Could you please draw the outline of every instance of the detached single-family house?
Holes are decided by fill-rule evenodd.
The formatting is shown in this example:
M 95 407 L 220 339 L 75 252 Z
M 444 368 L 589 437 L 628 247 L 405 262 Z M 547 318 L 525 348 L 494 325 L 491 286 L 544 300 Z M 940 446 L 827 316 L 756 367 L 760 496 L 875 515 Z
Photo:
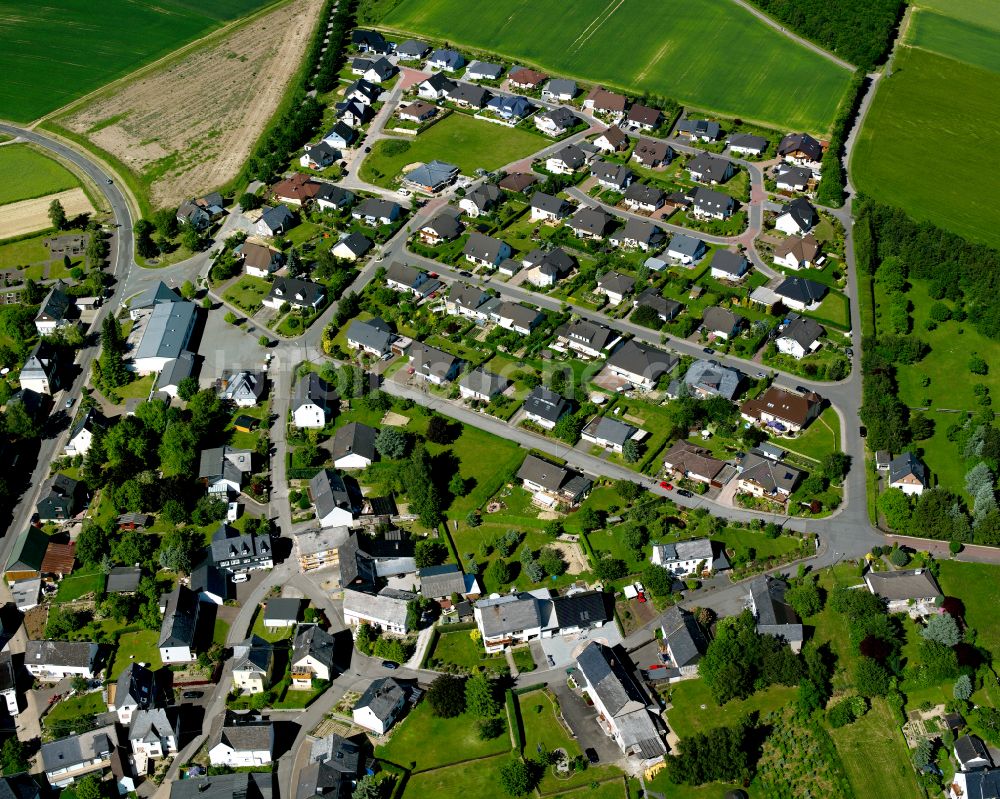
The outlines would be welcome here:
M 448 78 L 442 73 L 437 73 L 420 83 L 418 87 L 418 96 L 426 100 L 441 100 L 448 96 L 450 92 L 454 91 L 457 85 L 456 83 Z
M 494 96 L 488 89 L 475 84 L 458 82 L 448 93 L 447 98 L 450 102 L 463 107 L 477 110 L 482 109 Z
M 905 452 L 898 455 L 889 462 L 889 487 L 900 489 L 905 494 L 912 496 L 919 496 L 927 488 L 928 482 L 926 466 L 917 456 L 910 452 Z
M 74 516 L 85 502 L 86 492 L 84 484 L 67 476 L 63 473 L 57 472 L 45 480 L 41 487 L 38 501 L 35 506 L 39 522 L 56 522 L 69 520 Z
M 737 464 L 737 491 L 757 497 L 764 497 L 780 503 L 786 502 L 802 478 L 803 472 L 779 460 L 751 451 L 742 457 Z
M 553 429 L 559 418 L 569 410 L 569 404 L 564 397 L 543 386 L 537 386 L 526 397 L 522 406 L 525 418 L 544 428 L 549 430 Z
M 773 258 L 774 263 L 789 269 L 797 270 L 811 267 L 819 252 L 820 248 L 819 244 L 813 235 L 810 233 L 803 236 L 794 235 L 790 236 L 775 247 Z
M 375 84 L 362 78 L 349 85 L 344 91 L 344 97 L 346 101 L 355 101 L 365 105 L 372 105 L 377 101 L 382 92 L 382 88 Z M 330 142 L 338 147 L 336 140 Z
M 360 29 L 351 32 L 351 44 L 361 52 L 386 55 L 392 52 L 392 46 L 379 31 Z
M 299 625 L 293 643 L 290 665 L 292 678 L 292 688 L 298 690 L 310 690 L 314 681 L 327 681 L 331 679 L 334 667 L 335 641 L 332 635 L 316 625 Z
M 657 187 L 637 182 L 632 182 L 624 193 L 623 205 L 634 212 L 642 212 L 650 214 L 664 205 L 665 194 Z
M 743 376 L 736 370 L 721 365 L 714 361 L 698 359 L 693 362 L 686 373 L 684 379 L 692 394 L 698 398 L 707 398 L 713 396 L 721 396 L 731 401 L 738 395 Z
M 36 526 L 29 526 L 17 537 L 7 562 L 4 577 L 10 587 L 17 581 L 41 578 L 42 565 L 49 542 L 49 536 Z
M 621 339 L 619 333 L 605 326 L 582 319 L 576 319 L 566 323 L 556 330 L 557 343 L 588 358 L 597 358 L 603 353 L 611 351 Z
M 265 207 L 255 226 L 255 231 L 259 236 L 274 237 L 282 234 L 295 225 L 295 216 L 283 203 L 270 207 Z
M 583 103 L 584 109 L 607 116 L 614 122 L 619 122 L 624 118 L 627 101 L 625 96 L 606 90 L 599 86 L 595 86 L 586 97 Z
M 244 242 L 237 250 L 239 258 L 247 275 L 263 278 L 268 278 L 281 267 L 283 259 L 280 251 L 263 244 L 251 242 Z
M 274 738 L 274 730 L 272 722 L 263 718 L 260 714 L 249 711 L 242 713 L 226 710 L 224 714 L 216 718 L 209 739 L 209 760 L 212 766 L 227 766 L 231 768 L 259 767 L 269 765 L 272 761 Z
M 367 320 L 354 320 L 349 327 L 346 334 L 348 348 L 359 350 L 379 358 L 386 356 L 391 352 L 391 346 L 396 337 L 389 325 L 379 317 Z
M 35 640 L 28 639 L 24 656 L 25 669 L 34 677 L 44 682 L 57 682 L 68 677 L 80 676 L 92 681 L 97 675 L 98 643 L 76 641 Z
M 221 383 L 219 393 L 220 399 L 231 402 L 240 407 L 247 408 L 257 406 L 266 388 L 267 380 L 265 373 L 254 370 L 241 370 L 233 374 L 224 374 Z
M 431 49 L 429 45 L 422 41 L 413 39 L 409 39 L 397 45 L 395 52 L 399 60 L 417 60 L 422 58 L 428 54 Z
M 72 306 L 72 300 L 66 291 L 67 285 L 60 280 L 55 282 L 43 300 L 35 317 L 35 328 L 40 336 L 50 335 L 58 329 L 65 327 L 70 324 L 70 313 Z
M 317 143 L 307 143 L 303 148 L 303 154 L 299 160 L 300 166 L 317 170 L 331 166 L 340 156 L 339 150 L 327 142 L 322 141 Z
M 684 307 L 681 303 L 664 297 L 653 287 L 648 287 L 633 300 L 633 306 L 637 308 L 644 306 L 653 309 L 661 321 L 666 322 L 673 320 L 680 314 Z
M 796 359 L 800 359 L 817 350 L 821 345 L 820 340 L 825 331 L 819 323 L 804 317 L 796 317 L 782 327 L 775 341 L 776 346 L 779 352 L 790 355 Z
M 352 128 L 358 128 L 373 118 L 375 113 L 371 105 L 367 105 L 356 99 L 350 99 L 345 101 L 337 103 L 335 107 L 338 119 Z
M 108 699 L 109 709 L 117 714 L 118 720 L 123 726 L 130 724 L 135 712 L 153 709 L 159 705 L 155 676 L 147 667 L 133 661 L 129 663 L 119 677 L 112 692 L 110 685 Z
M 398 219 L 402 210 L 397 203 L 379 198 L 368 198 L 353 209 L 351 214 L 353 218 L 360 221 L 369 226 L 386 225 L 390 224 Z
M 415 343 L 408 349 L 412 373 L 421 379 L 426 380 L 437 385 L 442 385 L 453 380 L 458 374 L 461 364 L 460 359 L 440 350 L 421 343 Z
M 410 189 L 432 194 L 440 191 L 455 180 L 459 173 L 459 167 L 453 164 L 435 159 L 414 169 L 406 174 L 403 179 L 403 185 Z
M 919 616 L 924 616 L 937 612 L 936 601 L 943 594 L 933 575 L 926 569 L 910 569 L 884 572 L 869 572 L 865 574 L 864 580 L 871 593 L 885 600 L 889 613 L 904 612 Z
M 746 326 L 745 318 L 727 309 L 716 306 L 709 306 L 703 312 L 703 330 L 710 335 L 726 340 L 733 338 Z
M 611 373 L 626 380 L 637 388 L 646 391 L 651 391 L 662 376 L 673 371 L 679 362 L 677 357 L 632 339 L 623 344 L 611 354 L 606 364 Z
M 383 56 L 381 56 L 376 59 L 371 60 L 364 58 L 355 58 L 352 62 L 352 73 L 362 78 L 371 83 L 380 84 L 393 76 L 397 71 L 396 67 Z
M 568 216 L 573 210 L 567 201 L 537 190 L 532 196 L 531 203 L 531 221 L 537 221 L 558 222 Z
M 792 133 L 783 137 L 777 148 L 777 154 L 787 162 L 807 167 L 818 177 L 820 172 L 823 155 L 823 148 L 819 141 L 804 133 Z
M 200 609 L 200 602 L 198 596 L 185 586 L 179 584 L 174 590 L 160 597 L 160 610 L 163 617 L 158 644 L 161 660 L 166 665 L 191 662 L 195 660 L 194 647 Z
M 224 499 L 228 494 L 237 495 L 241 492 L 244 476 L 252 471 L 252 454 L 249 450 L 226 446 L 205 449 L 201 452 L 198 477 L 205 483 L 209 495 L 221 495 Z
M 471 399 L 485 402 L 489 402 L 493 397 L 502 393 L 511 385 L 511 381 L 494 373 L 485 370 L 480 367 L 463 375 L 459 382 L 460 395 L 462 399 Z
M 534 110 L 534 106 L 525 97 L 514 95 L 501 95 L 490 98 L 486 105 L 493 113 L 509 123 L 515 123 L 525 118 Z
M 453 593 L 464 598 L 481 593 L 478 581 L 474 575 L 464 573 L 454 564 L 442 565 L 418 569 L 419 589 L 422 596 L 429 599 L 440 600 L 449 599 Z
M 561 504 L 571 507 L 577 506 L 589 493 L 592 487 L 592 481 L 579 473 L 529 454 L 525 459 L 516 475 L 522 482 L 523 488 L 532 494 L 533 502 L 543 507 L 552 508 Z
M 617 223 L 617 218 L 600 208 L 581 206 L 566 223 L 578 238 L 593 240 L 604 238 Z
M 300 378 L 296 386 L 292 404 L 293 424 L 299 428 L 322 428 L 329 422 L 338 398 L 336 391 L 314 372 L 311 372 Z
M 112 724 L 58 739 L 41 745 L 39 755 L 42 768 L 49 783 L 54 788 L 64 788 L 83 776 L 97 772 L 99 776 L 110 764 L 117 737 L 116 727 Z
M 614 270 L 610 270 L 599 277 L 594 293 L 604 295 L 610 304 L 616 306 L 620 304 L 633 292 L 635 285 L 635 280 L 631 277 L 618 272 Z
M 982 740 L 973 735 L 965 734 L 954 741 L 953 753 L 961 772 L 968 772 L 980 769 L 990 769 L 994 766 L 990 755 Z
M 405 706 L 407 694 L 403 687 L 393 679 L 387 677 L 374 680 L 368 687 L 353 707 L 352 714 L 354 723 L 378 735 L 384 735 L 393 725 Z
M 548 80 L 548 76 L 543 73 L 528 68 L 521 67 L 512 70 L 508 76 L 510 87 L 526 90 L 533 90 L 537 89 Z
M 747 274 L 750 268 L 750 263 L 744 254 L 725 249 L 719 249 L 714 253 L 711 263 L 711 276 L 720 280 L 739 281 Z
M 553 155 L 548 157 L 545 164 L 547 171 L 557 174 L 572 174 L 582 168 L 589 162 L 585 152 L 575 145 L 570 144 L 562 148 Z
M 352 527 L 355 516 L 355 507 L 342 476 L 329 469 L 322 469 L 310 480 L 309 487 L 319 525 L 324 528 Z
M 650 562 L 666 569 L 674 576 L 680 578 L 708 576 L 716 569 L 716 560 L 715 549 L 710 539 L 701 538 L 653 546 Z
M 658 109 L 649 107 L 638 104 L 633 104 L 629 110 L 626 119 L 626 125 L 635 129 L 640 129 L 646 131 L 652 131 L 658 127 L 663 122 L 663 113 Z
M 504 190 L 516 194 L 525 194 L 529 188 L 537 182 L 538 178 L 535 174 L 522 172 L 512 172 L 507 174 L 499 181 L 498 186 Z
M 627 149 L 630 142 L 628 135 L 623 132 L 617 125 L 613 125 L 600 134 L 594 141 L 594 146 L 601 151 L 608 153 L 613 153 Z
M 718 479 L 726 464 L 712 456 L 709 451 L 684 439 L 680 439 L 673 444 L 664 456 L 664 469 L 667 474 L 672 474 L 717 487 L 722 486 Z
M 692 212 L 696 217 L 723 220 L 732 216 L 736 210 L 736 202 L 730 195 L 702 187 L 698 187 L 691 193 L 691 206 Z
M 321 184 L 312 180 L 308 175 L 297 172 L 290 177 L 282 180 L 272 186 L 271 191 L 273 197 L 283 203 L 299 207 L 304 206 L 311 201 Z
M 726 142 L 727 146 L 731 152 L 748 155 L 759 156 L 763 155 L 768 146 L 768 140 L 762 137 L 750 134 L 734 133 L 729 136 Z
M 239 692 L 245 694 L 262 694 L 270 685 L 273 677 L 274 651 L 272 644 L 256 635 L 251 635 L 249 638 L 233 646 L 232 680 L 234 688 Z
M 666 249 L 667 257 L 683 265 L 691 265 L 697 263 L 707 252 L 707 245 L 699 238 L 685 234 L 677 233 L 671 237 Z
M 829 290 L 825 285 L 804 278 L 788 277 L 774 289 L 774 293 L 778 295 L 783 305 L 791 309 L 800 311 L 813 310 L 818 307 Z
M 425 122 L 437 114 L 439 110 L 437 106 L 432 104 L 420 101 L 414 101 L 414 102 L 400 108 L 396 113 L 401 120 L 419 123 Z
M 751 611 L 756 621 L 757 632 L 763 635 L 769 635 L 785 641 L 796 654 L 801 650 L 804 638 L 803 628 L 800 620 L 785 599 L 787 584 L 780 580 L 763 575 L 755 578 L 750 582 L 747 606 Z
M 269 536 L 259 536 L 252 532 L 242 533 L 224 522 L 220 522 L 219 526 L 213 535 L 209 548 L 213 565 L 227 574 L 240 574 L 257 570 L 273 568 L 273 553 Z
M 572 111 L 562 105 L 535 115 L 534 122 L 537 129 L 543 133 L 555 137 L 563 134 L 578 124 L 580 120 Z
M 676 132 L 680 135 L 685 136 L 692 140 L 700 140 L 704 142 L 710 142 L 718 140 L 722 132 L 718 122 L 706 120 L 701 120 L 683 119 L 677 123 Z
M 581 682 L 597 711 L 599 725 L 615 742 L 625 755 L 635 755 L 644 760 L 655 760 L 663 757 L 667 750 L 660 731 L 654 719 L 660 708 L 650 701 L 633 676 L 631 666 L 626 664 L 617 652 L 593 640 L 579 654 L 576 661 L 577 672 Z
M 705 153 L 700 153 L 687 164 L 687 169 L 692 180 L 713 185 L 725 183 L 735 174 L 735 168 L 732 162 L 727 159 Z
M 465 65 L 465 60 L 463 56 L 455 50 L 447 49 L 438 49 L 433 51 L 427 62 L 427 67 L 431 69 L 453 72 L 459 69 Z
M 70 430 L 70 437 L 64 449 L 67 456 L 85 455 L 92 445 L 95 433 L 104 429 L 105 423 L 96 409 L 89 409 L 82 412 L 75 422 Z
M 631 157 L 643 166 L 652 169 L 667 165 L 673 160 L 675 153 L 667 143 L 660 140 L 655 140 L 640 138 L 634 148 Z
M 640 431 L 636 427 L 626 424 L 608 416 L 601 416 L 592 420 L 581 430 L 581 439 L 613 452 L 621 454 L 625 443 L 634 437 Z
M 545 316 L 536 308 L 508 301 L 501 301 L 495 310 L 491 311 L 490 319 L 506 329 L 514 331 L 522 335 L 528 335 L 540 324 L 544 321 Z
M 376 459 L 375 441 L 379 431 L 373 427 L 357 422 L 350 422 L 337 430 L 333 440 L 332 448 L 333 464 L 336 469 L 359 469 L 369 467 Z
M 368 624 L 379 627 L 383 632 L 404 636 L 409 630 L 407 619 L 409 604 L 417 598 L 417 594 L 386 587 L 377 594 L 370 594 L 348 588 L 344 591 L 343 600 L 344 623 L 354 631 L 362 624 Z
M 420 289 L 427 280 L 427 273 L 415 267 L 394 261 L 390 264 L 385 276 L 386 285 L 394 290 L 420 296 L 426 293 Z
M 692 613 L 674 605 L 667 609 L 661 617 L 661 640 L 669 660 L 669 667 L 677 670 L 679 678 L 694 677 L 697 673 L 697 664 L 707 649 L 708 643 L 703 631 Z
M 334 256 L 341 259 L 351 261 L 356 261 L 365 255 L 372 248 L 372 241 L 358 231 L 354 231 L 337 242 L 331 249 Z
M 768 427 L 778 432 L 797 432 L 805 428 L 820 413 L 822 406 L 822 398 L 813 392 L 803 393 L 794 392 L 772 385 L 765 393 L 756 398 L 748 400 L 740 406 L 741 415 L 745 420 Z
M 465 79 L 470 81 L 487 80 L 495 81 L 500 79 L 504 69 L 501 65 L 482 61 L 474 61 L 468 66 L 464 75 Z
M 510 257 L 512 251 L 509 245 L 504 241 L 487 236 L 477 232 L 472 232 L 463 249 L 464 258 L 471 263 L 489 268 L 497 267 L 501 261 Z
M 819 222 L 819 217 L 814 207 L 803 197 L 797 197 L 786 204 L 775 221 L 776 229 L 789 235 L 804 235 L 810 232 Z
M 541 637 L 545 621 L 543 621 L 539 593 L 546 610 L 550 609 L 549 593 L 546 588 L 534 592 L 512 593 L 481 599 L 473 605 L 474 616 L 486 652 L 490 654 L 498 652 L 506 647 Z
M 470 217 L 476 218 L 491 211 L 500 205 L 503 200 L 502 192 L 495 184 L 484 183 L 464 196 L 459 202 L 459 207 Z
M 45 339 L 38 341 L 27 358 L 19 374 L 19 385 L 22 390 L 29 390 L 39 394 L 52 395 L 60 388 L 58 373 L 57 353 Z
M 325 135 L 321 141 L 338 150 L 343 150 L 349 148 L 354 142 L 358 135 L 357 131 L 349 125 L 346 121 L 338 120 L 330 130 Z
M 542 99 L 549 101 L 567 102 L 572 100 L 578 92 L 576 81 L 567 79 L 555 78 L 548 81 L 548 82 L 542 90 Z
M 813 179 L 813 173 L 809 168 L 786 163 L 782 163 L 775 170 L 776 189 L 786 191 L 806 191 Z
M 301 610 L 301 600 L 297 598 L 278 598 L 269 599 L 264 603 L 263 622 L 264 626 L 267 630 L 272 631 L 296 626 Z
M 591 176 L 597 179 L 599 186 L 620 192 L 629 187 L 635 176 L 629 168 L 621 164 L 597 159 L 592 163 L 590 172 Z
M 623 228 L 611 235 L 610 242 L 616 247 L 646 251 L 655 249 L 662 245 L 665 237 L 664 230 L 655 224 L 644 220 L 629 218 Z
M 132 752 L 141 773 L 146 771 L 140 767 L 145 761 L 164 757 L 178 752 L 179 723 L 175 714 L 173 722 L 168 717 L 167 712 L 163 707 L 136 711 L 129 726 L 128 738 Z

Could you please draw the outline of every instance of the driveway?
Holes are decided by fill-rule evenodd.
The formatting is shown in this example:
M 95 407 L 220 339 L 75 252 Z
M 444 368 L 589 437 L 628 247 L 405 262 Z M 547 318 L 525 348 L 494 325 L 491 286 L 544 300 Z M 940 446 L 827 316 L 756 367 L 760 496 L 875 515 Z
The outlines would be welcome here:
M 544 654 L 553 658 L 555 665 L 547 668 L 561 668 L 572 665 L 581 651 L 592 641 L 598 641 L 611 648 L 623 640 L 615 623 L 608 623 L 604 627 L 579 634 L 540 639 L 540 644 Z
M 622 752 L 610 738 L 604 734 L 597 721 L 597 712 L 594 707 L 590 707 L 575 693 L 568 686 L 564 680 L 549 687 L 558 698 L 560 708 L 565 719 L 582 749 L 593 748 L 598 754 L 601 764 L 612 764 L 625 760 Z

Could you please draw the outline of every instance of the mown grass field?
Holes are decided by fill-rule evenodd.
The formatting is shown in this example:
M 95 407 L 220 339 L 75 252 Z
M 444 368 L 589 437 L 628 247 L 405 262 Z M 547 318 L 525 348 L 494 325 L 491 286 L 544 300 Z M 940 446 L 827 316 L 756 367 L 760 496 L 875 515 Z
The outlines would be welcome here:
M 995 5 L 971 0 L 935 0 L 922 4 L 934 10 L 916 9 L 907 38 L 915 47 L 901 47 L 895 59 L 891 77 L 881 82 L 852 156 L 852 180 L 860 190 L 884 202 L 901 207 L 916 219 L 927 220 L 974 241 L 1000 246 L 1000 209 L 990 199 L 995 191 L 995 177 L 980 166 L 981 155 L 1000 148 L 1000 120 L 994 112 L 1000 102 L 1000 51 L 995 44 L 1000 33 L 1000 10 Z
M 509 128 L 473 118 L 466 114 L 454 113 L 411 141 L 405 140 L 411 146 L 403 152 L 391 153 L 393 140 L 383 140 L 376 143 L 362 165 L 360 173 L 362 179 L 387 188 L 407 164 L 439 159 L 459 166 L 463 174 L 472 175 L 476 168 L 491 170 L 517 160 L 545 147 L 549 143 L 540 136 L 523 130 Z
M 5 76 L 0 88 L 0 117 L 22 122 L 33 120 L 168 53 L 226 23 L 268 4 L 274 0 L 214 0 L 209 4 L 185 0 L 159 0 L 155 4 L 121 0 L 108 0 L 97 5 L 89 0 L 54 0 L 44 3 L 26 3 L 21 0 L 0 0 L 0 73 Z
M 990 651 L 994 657 L 1000 656 L 1000 619 L 994 611 L 1000 601 L 1000 567 L 991 564 L 965 563 L 954 561 L 942 561 L 939 579 L 940 588 L 946 596 L 958 598 L 963 603 L 966 623 L 976 631 L 978 643 Z
M 568 7 L 562 0 L 513 0 L 503 3 L 469 5 L 463 0 L 404 0 L 383 19 L 382 24 L 393 29 L 447 40 L 453 45 L 480 48 L 524 60 L 561 75 L 669 97 L 697 107 L 792 128 L 801 128 L 820 133 L 827 131 L 848 80 L 848 72 L 781 35 L 736 4 L 709 0 L 689 0 L 683 3 L 649 3 L 642 0 L 578 0 Z
M 923 794 L 917 785 L 904 740 L 884 699 L 878 698 L 873 700 L 871 709 L 864 717 L 850 725 L 830 731 L 857 799 L 880 799 L 886 795 L 886 789 L 891 788 L 891 794 L 900 799 L 915 799 Z
M 28 199 L 32 199 L 79 186 L 79 182 L 73 174 L 56 161 L 43 155 L 26 144 L 13 144 L 0 148 L 0 205 Z

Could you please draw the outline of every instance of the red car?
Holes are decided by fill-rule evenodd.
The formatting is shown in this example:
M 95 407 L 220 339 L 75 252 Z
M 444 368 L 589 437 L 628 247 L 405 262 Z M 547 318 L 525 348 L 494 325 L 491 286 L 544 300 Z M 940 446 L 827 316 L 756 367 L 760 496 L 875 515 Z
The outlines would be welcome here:
M 639 603 L 645 603 L 647 600 L 645 595 L 644 592 L 638 592 L 637 594 L 637 598 Z
M 659 482 L 659 486 L 663 489 L 668 491 L 673 490 L 673 485 L 665 481 Z

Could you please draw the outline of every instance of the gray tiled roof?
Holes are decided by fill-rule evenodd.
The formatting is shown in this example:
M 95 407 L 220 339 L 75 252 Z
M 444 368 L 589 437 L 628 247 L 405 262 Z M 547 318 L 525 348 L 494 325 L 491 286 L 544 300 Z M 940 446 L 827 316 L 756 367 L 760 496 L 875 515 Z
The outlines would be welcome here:
M 319 518 L 323 518 L 331 513 L 335 508 L 352 509 L 352 503 L 343 478 L 338 474 L 329 469 L 321 469 L 310 481 L 310 491 Z
M 379 431 L 367 425 L 356 422 L 352 422 L 338 429 L 334 437 L 332 448 L 333 459 L 337 460 L 352 454 L 359 455 L 370 460 L 376 459 L 375 441 Z
M 474 604 L 480 615 L 483 635 L 490 638 L 507 634 L 515 631 L 539 627 L 541 623 L 541 615 L 537 598 L 528 593 L 508 594 L 498 597 L 481 600 Z
M 651 380 L 658 380 L 660 376 L 673 370 L 680 361 L 677 357 L 652 347 L 637 343 L 634 339 L 627 342 L 614 351 L 608 359 L 607 364 L 620 370 L 639 375 Z
M 199 606 L 199 600 L 193 592 L 184 586 L 178 585 L 176 589 L 168 594 L 166 600 L 166 610 L 163 617 L 158 647 L 188 646 L 193 645 L 197 622 Z
M 109 758 L 117 737 L 114 724 L 76 735 L 72 735 L 47 743 L 42 744 L 40 752 L 41 761 L 46 772 L 54 772 L 75 767 L 86 761 Z
M 349 327 L 346 335 L 347 341 L 356 343 L 379 352 L 384 352 L 388 350 L 394 335 L 386 322 L 379 317 L 368 320 L 354 320 Z
M 354 706 L 354 709 L 368 708 L 379 719 L 383 722 L 391 718 L 396 708 L 405 697 L 405 692 L 402 686 L 391 678 L 381 678 L 372 682 L 365 691 Z
M 170 799 L 247 799 L 272 799 L 274 774 L 268 772 L 241 772 L 180 780 L 176 780 L 170 783 Z
M 692 614 L 675 605 L 669 608 L 661 618 L 661 626 L 663 633 L 663 638 L 677 667 L 683 667 L 697 660 L 707 647 L 707 643 L 704 634 Z
M 334 660 L 335 650 L 334 646 L 335 640 L 330 634 L 316 625 L 300 625 L 294 639 L 291 661 L 293 665 L 309 655 L 324 665 L 328 668 L 332 668 Z

